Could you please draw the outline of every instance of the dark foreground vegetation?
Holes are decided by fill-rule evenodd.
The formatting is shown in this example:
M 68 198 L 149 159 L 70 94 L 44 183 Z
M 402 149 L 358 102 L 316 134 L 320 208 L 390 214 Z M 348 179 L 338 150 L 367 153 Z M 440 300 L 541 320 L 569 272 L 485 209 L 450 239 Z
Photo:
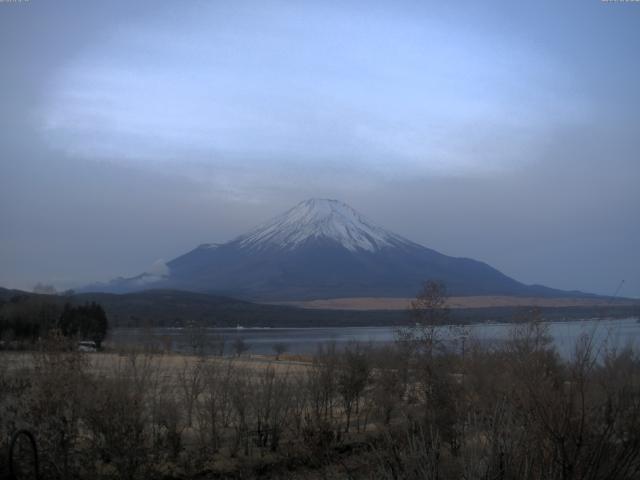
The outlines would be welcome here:
M 12 433 L 22 428 L 32 432 L 37 440 L 42 478 L 238 478 L 451 479 L 632 479 L 640 476 L 640 357 L 635 351 L 608 349 L 606 344 L 594 345 L 590 335 L 577 340 L 572 361 L 562 361 L 554 349 L 543 324 L 534 319 L 514 327 L 510 341 L 496 350 L 481 346 L 461 327 L 452 327 L 455 341 L 444 342 L 436 326 L 447 320 L 436 290 L 417 299 L 414 312 L 419 326 L 399 330 L 396 344 L 378 349 L 355 343 L 341 352 L 326 344 L 308 362 L 281 360 L 165 355 L 146 352 L 84 354 L 65 347 L 67 339 L 52 332 L 34 353 L 0 353 L 0 448 L 4 457 Z M 16 465 L 27 475 L 32 465 L 27 443 L 17 443 Z

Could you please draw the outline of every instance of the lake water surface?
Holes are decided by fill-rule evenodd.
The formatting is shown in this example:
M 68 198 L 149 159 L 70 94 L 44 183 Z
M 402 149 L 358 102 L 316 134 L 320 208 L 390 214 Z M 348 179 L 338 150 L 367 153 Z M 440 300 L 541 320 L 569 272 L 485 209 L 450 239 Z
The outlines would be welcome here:
M 196 333 L 198 339 L 209 353 L 213 353 L 220 339 L 224 337 L 226 354 L 231 354 L 233 342 L 240 338 L 249 346 L 249 353 L 272 355 L 274 345 L 280 343 L 286 344 L 288 353 L 303 354 L 314 353 L 320 344 L 335 342 L 338 349 L 353 341 L 364 342 L 380 345 L 394 341 L 397 327 L 312 327 L 308 328 L 213 328 L 201 329 Z M 589 320 L 560 322 L 548 322 L 549 332 L 557 349 L 563 357 L 569 358 L 574 350 L 576 341 L 581 334 L 594 335 L 596 345 L 620 348 L 628 346 L 636 347 L 640 346 L 640 324 L 636 318 Z M 128 328 L 112 330 L 108 342 L 111 346 L 133 346 L 150 345 L 156 348 L 169 348 L 175 352 L 191 352 L 194 335 L 194 330 L 178 328 L 157 328 L 149 329 Z M 486 344 L 499 344 L 510 337 L 514 324 L 485 324 L 466 326 L 471 336 Z M 449 330 L 443 328 L 443 335 L 449 335 Z

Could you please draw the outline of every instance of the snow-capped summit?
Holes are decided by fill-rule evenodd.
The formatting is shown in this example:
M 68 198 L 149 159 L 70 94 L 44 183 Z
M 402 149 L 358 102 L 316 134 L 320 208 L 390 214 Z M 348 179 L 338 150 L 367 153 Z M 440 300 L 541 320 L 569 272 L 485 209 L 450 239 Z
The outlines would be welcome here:
M 281 215 L 263 224 L 252 231 L 236 239 L 242 247 L 256 249 L 277 248 L 292 249 L 314 239 L 333 241 L 351 251 L 364 250 L 371 252 L 401 244 L 409 244 L 410 242 L 374 224 L 361 214 L 343 202 L 330 199 L 317 199 L 313 198 L 302 202 Z

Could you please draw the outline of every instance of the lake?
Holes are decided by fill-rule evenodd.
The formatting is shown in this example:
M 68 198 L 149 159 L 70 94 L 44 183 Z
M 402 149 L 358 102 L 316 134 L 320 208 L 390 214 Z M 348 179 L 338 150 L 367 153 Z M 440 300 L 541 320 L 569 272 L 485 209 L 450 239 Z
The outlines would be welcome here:
M 365 342 L 377 345 L 394 342 L 396 327 L 311 327 L 309 328 L 207 328 L 196 331 L 179 328 L 131 328 L 113 329 L 106 343 L 113 347 L 150 345 L 158 349 L 169 348 L 175 352 L 188 352 L 192 351 L 191 342 L 196 338 L 205 345 L 206 351 L 212 353 L 220 339 L 224 337 L 226 354 L 231 354 L 233 342 L 240 338 L 249 346 L 249 353 L 273 355 L 273 345 L 284 342 L 289 353 L 300 354 L 310 354 L 315 352 L 320 344 L 334 341 L 339 349 L 351 341 Z M 574 350 L 576 339 L 583 334 L 593 334 L 597 345 L 602 345 L 605 340 L 609 347 L 639 346 L 640 338 L 640 322 L 635 318 L 556 322 L 547 322 L 554 344 L 563 357 L 569 358 Z M 499 344 L 509 338 L 514 325 L 501 323 L 489 324 L 474 324 L 467 327 L 472 336 L 486 344 Z

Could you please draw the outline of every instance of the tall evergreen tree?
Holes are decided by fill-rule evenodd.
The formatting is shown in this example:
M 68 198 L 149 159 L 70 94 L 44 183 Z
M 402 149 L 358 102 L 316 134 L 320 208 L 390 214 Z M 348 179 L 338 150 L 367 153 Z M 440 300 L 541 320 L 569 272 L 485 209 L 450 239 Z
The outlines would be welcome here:
M 105 311 L 99 304 L 92 302 L 93 303 L 76 306 L 72 306 L 66 303 L 60 318 L 58 325 L 63 335 L 70 337 L 73 336 L 78 336 L 82 339 L 93 340 L 99 349 L 106 336 L 108 329 L 108 320 Z

